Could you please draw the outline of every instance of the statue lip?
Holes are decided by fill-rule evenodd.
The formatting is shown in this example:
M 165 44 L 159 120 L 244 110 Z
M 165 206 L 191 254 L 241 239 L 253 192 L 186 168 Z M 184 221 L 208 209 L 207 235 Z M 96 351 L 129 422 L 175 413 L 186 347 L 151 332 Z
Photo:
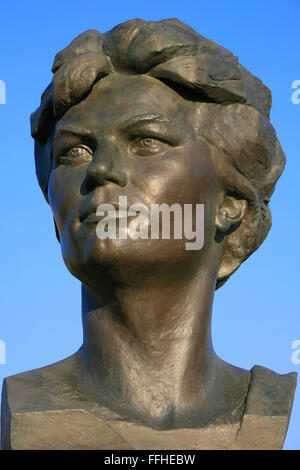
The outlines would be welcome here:
M 97 210 L 100 205 L 105 204 L 109 204 L 113 206 L 114 206 L 115 211 L 114 212 L 115 216 L 118 217 L 119 209 L 119 204 L 114 202 L 109 202 L 105 201 L 97 204 L 90 204 L 81 211 L 80 212 L 80 222 L 84 223 L 90 221 L 91 223 L 93 218 L 95 222 L 100 220 L 105 215 L 97 215 Z
M 141 205 L 141 206 L 145 207 L 145 204 L 143 202 L 129 199 L 127 195 L 123 194 L 116 195 L 110 194 L 112 195 L 108 195 L 107 199 L 102 196 L 101 198 L 93 197 L 85 204 L 84 204 L 79 213 L 79 219 L 81 223 L 94 222 L 98 222 L 101 218 L 106 217 L 106 219 L 117 219 L 126 218 L 130 219 L 135 216 L 129 215 L 128 212 L 132 205 L 137 206 Z M 107 205 L 113 206 L 111 208 L 99 207 Z M 126 198 L 125 202 L 121 200 L 123 196 Z M 113 200 L 108 200 L 111 198 Z M 98 209 L 99 211 L 97 215 Z
M 104 201 L 106 202 L 101 202 L 97 204 L 93 203 L 89 204 L 83 208 L 80 212 L 79 217 L 81 223 L 88 223 L 99 222 L 104 216 L 107 220 L 110 219 L 119 219 L 126 218 L 130 219 L 134 216 L 128 214 L 128 209 L 126 208 L 132 205 L 128 203 L 127 207 L 121 206 L 120 208 L 120 204 L 116 202 Z M 99 207 L 108 204 L 114 207 L 106 209 L 105 207 Z M 97 213 L 98 210 L 102 212 Z

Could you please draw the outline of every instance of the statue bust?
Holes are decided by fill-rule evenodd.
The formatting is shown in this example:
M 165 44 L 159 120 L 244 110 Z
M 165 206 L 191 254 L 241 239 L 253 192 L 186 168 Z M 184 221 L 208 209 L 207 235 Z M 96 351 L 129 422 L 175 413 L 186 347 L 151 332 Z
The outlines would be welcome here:
M 53 214 L 56 232 L 67 269 L 82 282 L 83 345 L 74 355 L 52 365 L 6 378 L 2 394 L 2 449 L 281 449 L 288 425 L 296 382 L 296 373 L 282 375 L 258 365 L 248 371 L 227 363 L 216 355 L 211 340 L 211 315 L 214 293 L 263 242 L 271 226 L 269 201 L 285 163 L 285 157 L 269 119 L 271 100 L 270 92 L 259 79 L 250 74 L 230 51 L 201 36 L 177 18 L 154 22 L 137 19 L 120 24 L 104 35 L 93 29 L 80 35 L 55 56 L 52 81 L 42 96 L 41 105 L 31 117 L 32 135 L 35 140 L 35 158 L 38 181 Z M 186 249 L 186 237 L 99 237 L 97 228 L 103 218 L 96 209 L 101 205 L 109 204 L 116 209 L 114 225 L 120 227 L 124 218 L 119 202 L 121 197 L 131 205 L 154 205 L 203 207 L 203 242 L 200 249 Z M 175 230 L 175 216 L 170 218 L 171 228 Z M 195 228 L 195 213 L 191 219 Z

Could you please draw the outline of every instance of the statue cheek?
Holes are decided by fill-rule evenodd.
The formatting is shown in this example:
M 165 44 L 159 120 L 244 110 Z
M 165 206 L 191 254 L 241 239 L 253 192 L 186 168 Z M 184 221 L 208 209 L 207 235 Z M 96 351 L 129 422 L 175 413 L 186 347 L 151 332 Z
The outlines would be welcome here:
M 58 172 L 59 169 L 52 171 L 49 181 L 48 191 L 49 203 L 56 223 L 60 233 L 61 233 L 66 221 L 67 216 L 69 211 L 73 204 L 72 197 L 72 187 L 70 192 L 68 189 L 69 185 L 65 184 L 63 179 L 59 176 L 61 176 Z

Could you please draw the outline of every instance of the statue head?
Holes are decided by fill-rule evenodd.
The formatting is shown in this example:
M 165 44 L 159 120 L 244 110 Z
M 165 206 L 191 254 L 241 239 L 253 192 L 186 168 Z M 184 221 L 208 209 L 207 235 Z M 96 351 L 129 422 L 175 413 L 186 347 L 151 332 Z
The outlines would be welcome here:
M 187 25 L 175 18 L 152 23 L 137 19 L 120 24 L 104 35 L 93 29 L 80 35 L 56 55 L 52 69 L 54 79 L 42 95 L 41 105 L 31 117 L 32 135 L 35 140 L 35 156 L 37 177 L 42 190 L 53 211 L 58 239 L 61 243 L 64 260 L 72 273 L 85 283 L 87 273 L 99 263 L 104 265 L 113 260 L 126 264 L 130 260 L 140 265 L 191 259 L 191 253 L 185 251 L 183 240 L 137 240 L 100 240 L 96 237 L 94 221 L 88 218 L 100 203 L 115 203 L 118 196 L 128 196 L 128 204 L 205 204 L 204 247 L 192 256 L 202 262 L 212 246 L 222 245 L 216 268 L 216 287 L 221 286 L 262 243 L 271 227 L 270 198 L 284 167 L 285 157 L 269 119 L 271 104 L 270 92 L 259 79 L 249 73 L 232 53 L 200 35 Z

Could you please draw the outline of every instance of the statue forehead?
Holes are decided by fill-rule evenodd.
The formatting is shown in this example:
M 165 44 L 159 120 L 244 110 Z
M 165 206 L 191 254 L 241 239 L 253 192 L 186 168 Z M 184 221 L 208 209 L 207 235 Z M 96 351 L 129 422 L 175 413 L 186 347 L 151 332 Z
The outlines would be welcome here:
M 57 125 L 57 130 L 63 126 L 74 123 L 79 124 L 85 124 L 86 127 L 93 127 L 97 124 L 102 126 L 116 124 L 120 123 L 135 116 L 146 114 L 159 114 L 164 115 L 180 127 L 186 128 L 196 113 L 195 105 L 193 106 L 185 100 L 177 93 L 165 84 L 154 78 L 143 75 L 134 76 L 116 73 L 102 79 L 96 83 L 86 99 L 68 110 L 60 120 Z

